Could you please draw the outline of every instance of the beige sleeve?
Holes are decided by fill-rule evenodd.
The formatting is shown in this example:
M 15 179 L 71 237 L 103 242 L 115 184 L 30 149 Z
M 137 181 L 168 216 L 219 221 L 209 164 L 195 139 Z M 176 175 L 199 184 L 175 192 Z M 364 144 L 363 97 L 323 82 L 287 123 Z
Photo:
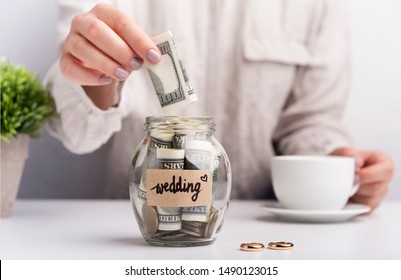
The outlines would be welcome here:
M 122 96 L 118 107 L 114 107 L 104 111 L 95 106 L 85 93 L 81 86 L 66 79 L 61 72 L 59 68 L 59 62 L 56 62 L 48 72 L 45 78 L 44 83 L 51 92 L 54 98 L 58 117 L 50 122 L 48 127 L 51 134 L 62 142 L 65 147 L 70 151 L 78 154 L 82 154 L 92 152 L 107 142 L 112 135 L 121 129 L 122 120 L 127 114 L 125 97 Z
M 59 61 L 56 61 L 46 75 L 44 83 L 51 92 L 55 100 L 56 107 L 59 117 L 49 124 L 49 130 L 52 135 L 61 141 L 66 148 L 72 152 L 80 154 L 92 152 L 108 141 L 113 134 L 121 129 L 122 120 L 128 113 L 127 103 L 122 96 L 118 107 L 113 108 L 103 111 L 96 107 L 86 94 L 81 86 L 66 79 L 59 69 Z M 59 0 L 60 12 L 60 17 L 58 25 L 59 42 L 61 46 L 69 31 L 72 19 L 75 15 L 86 12 L 95 6 L 98 1 L 66 0 Z M 114 1 L 105 1 L 111 3 Z
M 328 0 L 324 3 L 317 27 L 311 35 L 308 44 L 311 54 L 311 60 L 307 65 L 298 67 L 293 88 L 284 108 L 274 135 L 275 146 L 279 154 L 327 154 L 339 146 L 351 146 L 351 141 L 342 124 L 342 117 L 347 97 L 350 87 L 350 79 L 349 34 L 347 18 L 347 1 L 332 1 Z

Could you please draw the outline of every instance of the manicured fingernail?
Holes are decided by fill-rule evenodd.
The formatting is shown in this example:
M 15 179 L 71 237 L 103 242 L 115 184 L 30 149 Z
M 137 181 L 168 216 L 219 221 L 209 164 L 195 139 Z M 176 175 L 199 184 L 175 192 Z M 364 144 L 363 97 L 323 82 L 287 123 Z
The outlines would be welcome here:
M 357 184 L 359 184 L 361 179 L 360 176 L 361 175 L 355 174 L 354 179 L 354 185 Z
M 132 59 L 129 63 L 130 67 L 134 70 L 139 70 L 141 67 L 143 63 L 143 60 L 139 58 L 136 57 Z
M 355 161 L 356 168 L 357 167 L 361 167 L 363 163 L 363 160 L 359 157 L 354 157 Z
M 153 63 L 158 63 L 160 61 L 161 57 L 159 53 L 155 50 L 153 49 L 149 49 L 146 55 L 149 60 Z
M 125 79 L 129 76 L 129 72 L 125 69 L 121 67 L 118 67 L 115 72 L 115 76 L 120 79 L 124 80 Z
M 110 84 L 112 82 L 112 78 L 110 76 L 103 74 L 102 76 L 101 74 L 100 81 L 102 84 Z

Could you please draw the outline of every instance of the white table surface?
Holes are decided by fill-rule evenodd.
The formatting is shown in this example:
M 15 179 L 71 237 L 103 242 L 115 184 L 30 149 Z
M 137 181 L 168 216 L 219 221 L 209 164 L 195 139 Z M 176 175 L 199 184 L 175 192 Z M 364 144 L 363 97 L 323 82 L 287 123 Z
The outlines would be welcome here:
M 328 224 L 316 224 L 288 223 L 277 220 L 261 208 L 263 201 L 232 201 L 222 230 L 213 245 L 183 248 L 159 247 L 148 245 L 141 237 L 129 200 L 17 200 L 12 217 L 1 220 L 0 259 L 145 259 L 246 259 L 250 260 L 273 259 L 401 259 L 401 201 L 385 201 L 378 210 L 369 215 L 359 216 L 346 223 Z M 296 245 L 292 251 L 281 251 L 265 250 L 261 252 L 244 252 L 239 250 L 240 243 L 251 241 L 266 243 L 272 241 L 291 241 Z

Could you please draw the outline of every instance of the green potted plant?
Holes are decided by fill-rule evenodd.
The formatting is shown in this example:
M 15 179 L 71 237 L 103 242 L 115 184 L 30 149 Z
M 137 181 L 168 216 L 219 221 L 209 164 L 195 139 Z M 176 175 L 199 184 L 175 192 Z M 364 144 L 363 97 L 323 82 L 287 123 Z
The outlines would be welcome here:
M 54 108 L 54 103 L 50 94 L 41 84 L 37 77 L 23 67 L 13 65 L 12 63 L 4 59 L 0 59 L 0 82 L 1 110 L 0 114 L 1 120 L 1 148 L 0 152 L 1 162 L 1 217 L 7 217 L 11 215 L 13 204 L 16 198 L 25 163 L 28 156 L 30 138 L 38 138 L 42 129 L 43 125 L 56 115 Z

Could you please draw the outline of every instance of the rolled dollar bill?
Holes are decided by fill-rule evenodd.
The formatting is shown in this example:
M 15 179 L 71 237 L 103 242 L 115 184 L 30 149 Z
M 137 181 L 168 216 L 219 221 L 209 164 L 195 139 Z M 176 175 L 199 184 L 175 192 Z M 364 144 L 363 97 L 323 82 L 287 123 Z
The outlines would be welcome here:
M 214 184 L 216 183 L 218 179 L 218 175 L 221 158 L 221 156 L 218 151 L 218 148 L 214 145 L 212 145 L 212 149 L 211 153 L 212 163 L 211 168 L 213 178 L 212 182 L 213 184 L 212 191 L 214 195 L 216 185 Z
M 164 132 L 151 132 L 149 140 L 149 146 L 147 150 L 147 155 L 146 168 L 144 169 L 137 193 L 138 198 L 146 201 L 146 169 L 158 169 L 157 154 L 156 154 L 158 149 L 173 148 L 173 141 L 174 133 Z
M 170 132 L 152 132 L 150 133 L 151 141 L 151 147 L 157 149 L 161 149 L 172 148 L 174 133 Z
M 173 231 L 180 230 L 182 225 L 181 218 L 181 212 L 179 207 L 157 207 L 158 221 L 158 230 L 165 231 Z
M 142 179 L 137 190 L 137 197 L 142 200 L 145 201 L 146 201 L 147 196 L 146 192 L 146 188 L 143 182 L 143 181 Z
M 131 181 L 130 184 L 130 190 L 134 190 L 134 192 L 132 196 L 133 202 L 133 206 L 137 208 L 138 214 L 142 217 L 143 217 L 142 212 L 142 208 L 147 202 L 147 195 L 146 188 L 144 184 L 144 178 L 142 177 L 138 185 L 134 184 L 135 183 Z
M 157 151 L 158 169 L 184 169 L 184 160 L 185 150 L 181 149 L 158 149 Z
M 179 57 L 171 31 L 168 31 L 152 38 L 159 49 L 162 55 L 160 62 L 156 64 L 152 64 L 146 61 L 145 64 L 154 87 L 158 98 L 164 112 L 166 114 L 170 113 L 178 109 L 186 107 L 192 102 L 198 101 L 182 61 L 180 61 Z
M 185 144 L 185 169 L 192 170 L 209 170 L 211 166 L 211 155 L 212 143 L 208 141 L 196 140 L 188 140 Z
M 149 145 L 147 153 L 147 168 L 153 169 L 157 169 L 157 155 L 156 153 L 158 149 L 164 149 L 173 148 L 173 141 L 174 133 L 164 132 L 153 132 L 151 133 L 150 134 Z
M 189 130 L 187 131 L 176 132 L 173 138 L 173 147 L 177 149 L 184 149 L 185 147 L 185 142 L 189 140 L 194 139 L 196 134 L 192 131 Z
M 212 146 L 211 142 L 198 140 L 188 140 L 185 144 L 185 163 L 184 168 L 191 170 L 210 170 L 212 163 L 211 154 Z M 207 222 L 209 214 L 210 209 L 210 205 L 206 205 L 202 206 L 182 207 L 182 221 L 188 221 Z
M 160 230 L 167 231 L 171 231 L 180 230 L 182 225 L 181 218 L 181 207 L 163 207 L 157 206 L 158 220 L 159 218 L 158 229 Z M 185 150 L 181 149 L 168 149 L 157 149 L 158 169 L 184 169 L 184 160 Z
M 226 195 L 224 191 L 222 191 L 221 184 L 224 184 L 225 176 L 222 174 L 227 170 L 227 166 L 224 165 L 225 161 L 224 159 L 224 155 L 220 152 L 220 148 L 216 145 L 214 143 L 212 150 L 212 164 L 211 168 L 212 174 L 212 195 L 211 193 L 212 201 L 212 207 L 219 208 L 222 206 L 218 204 L 223 200 L 224 200 L 225 195 Z

